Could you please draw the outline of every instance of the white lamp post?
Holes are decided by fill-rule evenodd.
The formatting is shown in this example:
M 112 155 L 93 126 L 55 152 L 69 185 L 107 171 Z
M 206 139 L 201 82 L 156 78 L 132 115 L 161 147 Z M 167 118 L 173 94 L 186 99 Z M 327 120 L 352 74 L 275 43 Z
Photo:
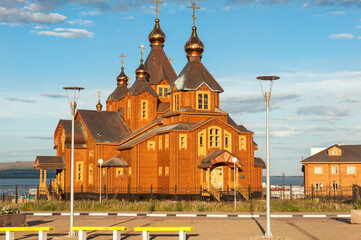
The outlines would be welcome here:
M 234 207 L 236 210 L 236 165 L 235 165 L 237 161 L 237 159 L 238 158 L 234 157 L 233 156 L 232 161 L 234 164 Z
M 264 96 L 266 107 L 266 133 L 267 131 L 266 138 L 266 153 L 267 157 L 266 170 L 266 178 L 267 188 L 266 197 L 267 219 L 267 229 L 265 233 L 265 237 L 268 238 L 272 237 L 272 234 L 270 228 L 270 160 L 269 139 L 269 106 L 271 95 L 272 88 L 274 80 L 277 80 L 281 78 L 277 76 L 260 76 L 256 78 L 259 80 L 262 92 L 263 97 Z M 262 85 L 262 81 L 269 81 L 270 85 L 269 86 L 269 90 L 265 92 Z
M 100 173 L 99 177 L 100 181 L 99 186 L 100 194 L 99 198 L 100 197 L 100 203 L 102 199 L 101 198 L 102 198 L 101 195 L 102 195 L 101 192 L 102 187 L 101 183 L 102 175 L 101 168 L 103 163 L 103 159 L 99 159 L 98 161 L 100 169 Z
M 85 88 L 79 87 L 63 87 L 66 91 L 67 96 L 69 104 L 71 108 L 72 122 L 71 146 L 71 173 L 70 177 L 71 181 L 70 192 L 71 190 L 70 197 L 70 228 L 69 235 L 71 236 L 75 235 L 73 231 L 70 229 L 73 227 L 74 223 L 74 115 L 75 117 L 76 108 L 80 93 L 80 91 L 84 89 Z M 69 97 L 68 91 L 70 92 L 72 91 L 74 94 L 72 101 Z

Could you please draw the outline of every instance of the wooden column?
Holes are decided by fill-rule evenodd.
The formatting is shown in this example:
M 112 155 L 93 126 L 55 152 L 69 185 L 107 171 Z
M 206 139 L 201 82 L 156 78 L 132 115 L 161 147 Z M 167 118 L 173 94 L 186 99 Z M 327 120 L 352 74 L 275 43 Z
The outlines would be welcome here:
M 207 168 L 207 174 L 206 179 L 207 177 L 206 181 L 207 179 L 207 187 L 209 191 L 210 186 L 211 176 L 210 172 L 210 168 Z
M 203 171 L 205 170 L 201 169 L 200 168 L 201 174 L 200 180 L 201 186 L 203 189 Z

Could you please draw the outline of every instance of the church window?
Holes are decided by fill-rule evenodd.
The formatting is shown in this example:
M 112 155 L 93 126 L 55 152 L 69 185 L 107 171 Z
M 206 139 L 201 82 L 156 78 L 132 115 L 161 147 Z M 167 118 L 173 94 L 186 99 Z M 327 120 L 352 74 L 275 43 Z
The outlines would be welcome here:
M 155 141 L 148 141 L 148 150 L 155 150 Z
M 314 167 L 314 173 L 317 174 L 322 174 L 323 170 L 323 168 L 321 167 Z
M 143 120 L 147 120 L 148 118 L 148 100 L 142 100 L 141 103 L 141 119 Z
M 116 168 L 116 177 L 122 176 L 123 174 L 123 169 L 121 168 Z
M 159 150 L 162 150 L 162 141 L 163 137 L 161 136 L 159 136 L 159 143 L 158 141 L 159 145 Z
M 244 150 L 245 152 L 246 148 L 246 136 L 239 136 L 239 150 Z
M 131 99 L 128 99 L 127 114 L 127 118 L 130 119 L 131 115 Z
M 161 86 L 157 86 L 157 90 L 159 98 L 160 97 L 166 97 L 170 94 L 167 93 L 169 89 L 169 87 L 165 85 L 159 85 Z
M 77 162 L 76 167 L 76 177 L 77 181 L 83 181 L 83 162 Z
M 165 135 L 165 149 L 168 150 L 169 148 L 169 135 L 167 135 L 169 134 Z
M 161 178 L 163 171 L 162 167 L 159 167 L 159 172 L 158 170 L 159 174 L 159 178 L 160 176 Z
M 102 174 L 105 175 L 106 173 L 106 169 L 104 167 L 102 170 Z
M 356 170 L 355 166 L 348 166 L 347 169 L 347 174 L 356 174 Z
M 180 134 L 179 137 L 179 149 L 187 149 L 187 134 Z
M 175 93 L 177 94 L 174 94 L 173 105 L 173 110 L 175 111 L 179 110 L 180 106 L 179 108 L 179 93 Z
M 132 172 L 132 168 L 130 166 L 128 169 L 129 176 L 131 176 Z
M 94 159 L 94 150 L 89 150 L 89 159 Z
M 88 179 L 89 185 L 93 185 L 94 183 L 94 177 L 93 179 L 94 173 L 94 166 L 93 164 L 89 164 L 89 175 Z
M 224 148 L 230 152 L 231 152 L 232 148 L 231 145 L 232 147 L 231 140 L 231 134 L 229 132 L 225 131 L 224 132 Z
M 197 109 L 202 110 L 208 110 L 209 108 L 209 94 L 207 91 L 206 93 L 202 92 L 198 92 L 197 95 Z
M 165 167 L 165 176 L 169 176 L 169 167 Z
M 221 131 L 219 127 L 213 127 L 209 128 L 209 147 L 212 148 L 220 148 L 220 133 Z
M 204 130 L 200 132 L 198 134 L 198 156 L 206 155 L 206 130 Z
M 331 170 L 332 174 L 338 174 L 338 167 L 336 166 L 334 166 L 331 168 L 332 172 Z

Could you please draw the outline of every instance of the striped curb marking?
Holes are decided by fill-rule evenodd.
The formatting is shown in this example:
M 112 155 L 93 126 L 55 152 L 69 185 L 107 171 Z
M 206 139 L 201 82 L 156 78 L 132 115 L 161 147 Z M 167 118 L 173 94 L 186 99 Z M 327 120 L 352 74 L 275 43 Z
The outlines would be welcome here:
M 145 213 L 96 213 L 74 213 L 74 216 L 107 216 L 130 217 L 196 217 L 219 218 L 255 218 L 266 217 L 266 214 L 259 215 L 255 214 L 208 214 L 174 214 L 152 213 L 147 214 Z M 283 214 L 274 214 L 269 216 L 272 218 L 328 218 L 351 218 L 351 214 L 337 214 L 339 215 L 332 214 L 328 215 L 322 214 L 301 214 L 297 215 Z M 24 213 L 27 215 L 32 216 L 30 215 L 37 216 L 70 216 L 70 213 L 66 212 L 57 212 L 53 213 L 43 212 L 36 212 L 32 213 Z

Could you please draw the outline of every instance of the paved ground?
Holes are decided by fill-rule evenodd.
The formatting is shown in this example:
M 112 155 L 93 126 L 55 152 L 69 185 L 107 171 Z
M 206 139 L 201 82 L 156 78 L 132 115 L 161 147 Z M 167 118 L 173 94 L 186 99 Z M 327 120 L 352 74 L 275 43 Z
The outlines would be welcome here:
M 124 232 L 122 239 L 131 240 L 141 240 L 141 233 L 132 231 L 134 227 L 145 226 L 194 226 L 195 230 L 186 235 L 188 240 L 226 240 L 255 239 L 262 236 L 266 227 L 266 219 L 262 217 L 253 219 L 249 218 L 245 219 L 239 218 L 205 218 L 153 217 L 128 217 L 108 216 L 104 217 L 88 216 L 76 216 L 74 219 L 74 226 L 128 226 L 130 230 Z M 361 225 L 349 224 L 350 220 L 343 218 L 306 218 L 298 217 L 296 218 L 276 218 L 271 220 L 271 231 L 275 237 L 283 237 L 279 239 L 296 240 L 330 240 L 335 239 L 348 240 L 361 239 Z M 72 239 L 63 237 L 67 234 L 69 227 L 69 217 L 63 216 L 28 216 L 27 221 L 29 226 L 55 226 L 56 230 L 49 233 L 48 239 Z M 88 232 L 88 239 L 102 240 L 112 238 L 111 232 Z M 178 239 L 176 234 L 165 233 L 163 234 L 155 233 L 151 235 L 153 240 L 174 240 Z M 37 235 L 28 233 L 16 233 L 14 238 L 23 240 L 37 239 Z M 0 234 L 0 238 L 4 238 L 4 234 Z

